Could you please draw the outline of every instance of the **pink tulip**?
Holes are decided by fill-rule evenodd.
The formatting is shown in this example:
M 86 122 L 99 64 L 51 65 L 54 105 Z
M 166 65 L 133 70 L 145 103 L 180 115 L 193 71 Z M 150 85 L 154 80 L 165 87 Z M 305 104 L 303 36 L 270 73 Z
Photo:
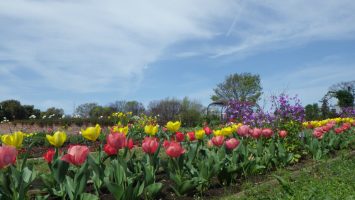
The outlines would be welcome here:
M 325 132 L 324 131 L 322 128 L 323 127 L 317 127 L 319 128 L 315 128 L 313 132 L 313 136 L 317 138 L 318 139 L 322 139 L 323 136 Z
M 203 128 L 205 132 L 206 135 L 210 135 L 212 132 L 212 130 L 207 126 Z
M 262 134 L 262 129 L 258 128 L 253 128 L 255 129 L 250 129 L 249 133 L 251 136 L 252 137 L 255 139 L 258 139 Z
M 287 131 L 283 130 L 279 131 L 279 137 L 281 138 L 285 138 L 287 135 Z
M 125 147 L 126 143 L 126 136 L 122 133 L 111 133 L 107 135 L 107 144 L 109 144 L 109 145 L 117 150 L 118 150 Z
M 224 141 L 224 136 L 216 136 L 211 139 L 211 140 L 214 145 L 219 147 L 223 145 Z
M 104 152 L 108 155 L 117 155 L 118 151 L 118 150 L 112 147 L 108 144 L 105 144 L 104 147 Z
M 270 128 L 266 128 L 262 130 L 262 135 L 267 138 L 270 138 L 273 134 L 273 132 Z
M 150 137 L 145 137 L 145 138 L 142 143 L 142 148 L 144 152 L 150 154 L 154 154 L 157 150 L 159 146 L 159 143 L 158 143 L 156 138 Z
M 87 146 L 79 145 L 75 145 L 70 147 L 69 146 L 68 153 L 61 158 L 61 160 L 79 166 L 77 165 L 82 165 L 86 160 L 89 153 L 89 149 Z
M 335 133 L 338 134 L 342 133 L 344 130 L 342 127 L 337 128 L 335 129 Z
M 171 141 L 173 142 L 170 142 L 168 146 L 167 146 L 165 150 L 167 155 L 171 157 L 176 158 L 180 156 L 185 153 L 185 151 L 179 143 L 175 142 Z
M 235 149 L 239 144 L 240 143 L 239 140 L 238 140 L 235 138 L 231 138 L 227 140 L 226 139 L 225 144 L 226 148 L 230 150 Z
M 243 125 L 239 127 L 237 131 L 238 135 L 242 136 L 243 137 L 247 136 L 249 133 L 250 128 L 249 127 L 248 125 Z
M 7 167 L 8 165 L 15 164 L 16 160 L 17 152 L 16 148 L 11 146 L 0 146 L 0 169 Z

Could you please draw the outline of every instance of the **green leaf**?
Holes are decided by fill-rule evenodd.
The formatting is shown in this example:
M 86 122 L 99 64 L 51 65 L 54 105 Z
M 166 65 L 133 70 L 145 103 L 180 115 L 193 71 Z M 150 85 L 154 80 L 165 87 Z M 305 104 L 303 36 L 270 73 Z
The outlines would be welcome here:
M 79 196 L 80 200 L 99 200 L 99 196 L 98 198 L 96 195 L 88 193 L 83 193 Z
M 123 185 L 119 185 L 115 183 L 108 181 L 110 180 L 106 177 L 105 176 L 104 181 L 106 186 L 108 190 L 112 193 L 116 200 L 121 200 L 123 196 L 124 192 L 124 188 Z
M 144 189 L 145 190 L 145 194 L 149 197 L 153 198 L 159 193 L 162 188 L 162 183 L 155 183 L 151 184 Z

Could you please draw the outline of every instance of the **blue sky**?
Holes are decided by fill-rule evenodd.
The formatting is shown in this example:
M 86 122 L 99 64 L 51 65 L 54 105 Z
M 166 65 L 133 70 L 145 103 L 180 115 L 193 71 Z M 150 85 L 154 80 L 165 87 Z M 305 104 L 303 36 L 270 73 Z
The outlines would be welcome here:
M 83 0 L 2 0 L 0 6 L 0 101 L 7 99 L 18 99 L 24 104 L 32 104 L 41 109 L 45 109 L 52 106 L 64 108 L 67 114 L 72 114 L 74 105 L 89 102 L 95 102 L 105 105 L 116 100 L 138 100 L 147 105 L 150 101 L 170 97 L 182 98 L 186 96 L 198 100 L 205 105 L 209 104 L 214 87 L 229 74 L 247 72 L 256 73 L 261 76 L 265 101 L 270 95 L 285 92 L 292 94 L 298 94 L 304 104 L 318 102 L 332 84 L 355 79 L 355 2 L 351 0 L 277 1 L 195 0 L 163 1 L 125 1 L 109 0 L 105 1 Z

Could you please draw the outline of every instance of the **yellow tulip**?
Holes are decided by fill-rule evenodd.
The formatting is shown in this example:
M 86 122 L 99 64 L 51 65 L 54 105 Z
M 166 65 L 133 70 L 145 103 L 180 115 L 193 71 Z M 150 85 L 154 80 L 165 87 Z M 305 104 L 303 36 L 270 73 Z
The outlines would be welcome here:
M 124 135 L 127 135 L 129 129 L 128 126 L 123 127 L 115 126 L 113 128 L 113 132 L 118 133 L 124 133 Z
M 155 125 L 146 125 L 144 128 L 146 134 L 153 136 L 158 132 L 158 125 L 154 126 Z
M 59 147 L 63 145 L 67 138 L 67 136 L 65 132 L 60 131 L 56 131 L 53 135 L 54 136 L 50 135 L 47 134 L 46 137 L 50 144 L 56 147 Z
M 98 124 L 94 127 L 89 127 L 85 130 L 81 130 L 83 137 L 87 139 L 87 140 L 96 141 L 96 139 L 99 137 L 101 130 L 100 124 L 99 126 Z
M 236 124 L 233 124 L 232 127 L 233 132 L 236 132 L 241 125 L 242 127 L 242 124 L 240 123 Z
M 177 121 L 175 122 L 169 121 L 166 125 L 166 127 L 169 131 L 176 132 L 178 131 L 181 125 L 181 122 Z
M 222 136 L 223 135 L 221 130 L 214 130 L 213 133 L 215 136 Z
M 23 134 L 20 130 L 19 132 L 16 132 L 12 134 L 7 134 L 2 136 L 1 139 L 3 143 L 7 145 L 17 147 L 15 148 L 20 148 L 22 145 L 23 140 L 24 136 L 24 132 Z
M 226 127 L 221 130 L 222 131 L 222 135 L 227 136 L 231 135 L 233 131 L 234 130 L 230 127 Z
M 205 131 L 203 129 L 195 131 L 195 138 L 200 140 L 203 139 L 204 135 L 205 135 Z

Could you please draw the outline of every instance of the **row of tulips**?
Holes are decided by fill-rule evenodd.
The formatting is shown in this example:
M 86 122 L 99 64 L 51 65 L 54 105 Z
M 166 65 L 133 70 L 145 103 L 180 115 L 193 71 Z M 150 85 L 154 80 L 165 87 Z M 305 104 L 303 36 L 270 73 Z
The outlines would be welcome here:
M 329 120 L 325 125 L 312 129 L 306 129 L 301 133 L 289 133 L 285 130 L 273 130 L 269 128 L 260 128 L 239 124 L 231 124 L 220 129 L 212 130 L 206 127 L 185 133 L 180 131 L 180 122 L 169 122 L 163 129 L 156 125 L 146 125 L 144 129 L 146 136 L 141 142 L 133 141 L 130 131 L 123 128 L 112 128 L 105 141 L 97 152 L 91 152 L 86 145 L 71 145 L 65 153 L 59 149 L 68 138 L 65 132 L 58 131 L 51 135 L 47 135 L 46 139 L 54 148 L 47 151 L 43 156 L 48 165 L 49 173 L 35 171 L 25 156 L 21 162 L 16 163 L 17 150 L 21 145 L 24 135 L 21 131 L 10 135 L 5 135 L 1 138 L 3 143 L 0 149 L 0 199 L 26 199 L 33 181 L 40 180 L 41 184 L 40 193 L 36 194 L 36 199 L 46 199 L 55 197 L 74 200 L 81 199 L 97 199 L 109 193 L 116 199 L 153 199 L 162 194 L 163 183 L 167 178 L 171 190 L 180 196 L 196 192 L 204 193 L 213 184 L 228 185 L 235 183 L 238 178 L 254 174 L 258 174 L 277 167 L 286 166 L 297 161 L 297 153 L 289 149 L 290 138 L 296 137 L 303 141 L 299 148 L 308 152 L 316 159 L 321 159 L 330 152 L 340 149 L 349 147 L 354 141 L 354 121 L 345 122 L 341 121 Z M 95 142 L 101 134 L 101 127 L 97 125 L 82 131 L 82 136 L 91 142 Z

